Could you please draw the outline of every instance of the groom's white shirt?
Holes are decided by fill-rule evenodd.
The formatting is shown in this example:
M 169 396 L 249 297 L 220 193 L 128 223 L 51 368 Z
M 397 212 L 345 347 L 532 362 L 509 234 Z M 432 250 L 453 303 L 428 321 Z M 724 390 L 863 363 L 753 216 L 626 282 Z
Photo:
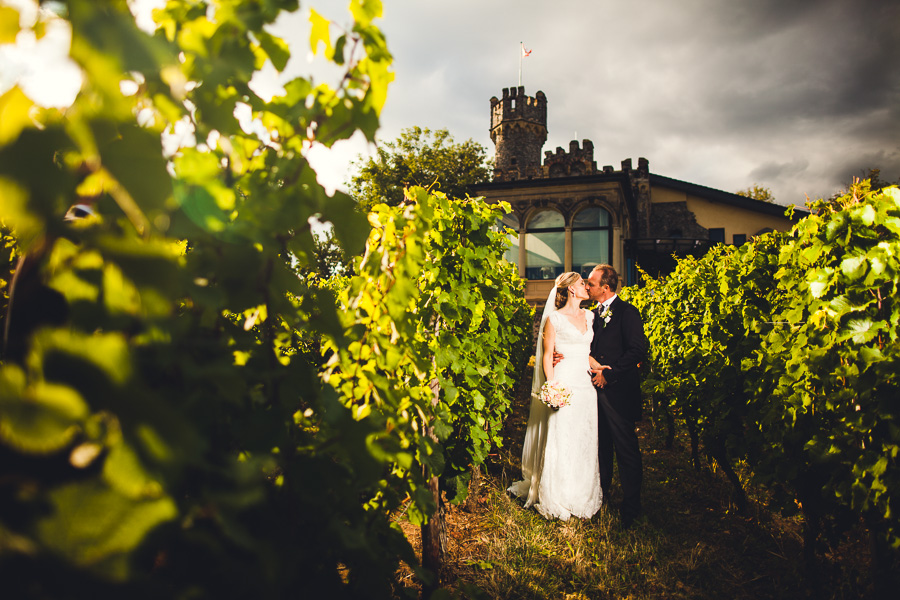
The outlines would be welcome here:
M 613 294 L 613 296 L 603 303 L 601 305 L 601 309 L 600 311 L 601 313 L 609 307 L 614 301 L 617 297 L 617 294 Z

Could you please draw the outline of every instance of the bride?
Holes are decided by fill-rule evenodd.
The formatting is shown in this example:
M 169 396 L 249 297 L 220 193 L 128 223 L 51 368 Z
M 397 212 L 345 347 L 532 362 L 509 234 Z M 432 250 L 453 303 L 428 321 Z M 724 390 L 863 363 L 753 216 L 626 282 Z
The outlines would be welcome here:
M 599 476 L 597 395 L 591 381 L 589 352 L 593 334 L 593 312 L 580 308 L 581 301 L 589 298 L 583 280 L 576 272 L 567 272 L 558 277 L 543 312 L 536 351 L 530 412 L 525 437 L 522 459 L 523 480 L 514 483 L 509 489 L 514 495 L 525 498 L 525 507 L 534 506 L 543 517 L 566 520 L 571 516 L 590 518 L 599 510 L 602 500 Z M 540 389 L 545 381 L 560 381 L 573 393 L 569 404 L 555 411 L 540 401 Z M 553 359 L 554 351 L 565 356 L 554 368 Z

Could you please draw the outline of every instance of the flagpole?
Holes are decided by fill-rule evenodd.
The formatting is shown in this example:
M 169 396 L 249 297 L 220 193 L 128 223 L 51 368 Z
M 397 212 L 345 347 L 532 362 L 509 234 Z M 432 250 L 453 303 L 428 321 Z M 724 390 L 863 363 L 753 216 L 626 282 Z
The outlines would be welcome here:
M 519 61 L 518 83 L 518 87 L 522 87 L 522 65 L 523 53 L 522 49 L 524 46 L 523 42 L 520 42 Z
M 524 47 L 524 42 L 520 42 L 519 65 L 519 77 L 518 86 L 521 87 L 522 85 L 522 64 L 523 58 L 528 57 L 532 52 Z

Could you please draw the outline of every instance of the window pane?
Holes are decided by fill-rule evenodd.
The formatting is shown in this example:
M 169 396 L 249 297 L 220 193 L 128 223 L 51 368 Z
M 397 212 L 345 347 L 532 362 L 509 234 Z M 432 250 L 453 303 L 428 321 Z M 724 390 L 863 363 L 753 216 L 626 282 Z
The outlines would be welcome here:
M 509 214 L 500 219 L 500 228 L 504 227 L 508 229 L 506 236 L 512 244 L 507 251 L 503 253 L 503 258 L 515 265 L 519 265 L 519 217 L 513 214 Z
M 519 220 L 517 216 L 513 214 L 507 214 L 500 219 L 500 229 L 502 232 L 504 228 L 511 230 L 507 234 L 508 239 L 512 242 L 512 246 L 504 253 L 504 259 L 513 264 L 518 264 L 519 248 L 518 232 L 519 230 Z
M 565 232 L 535 232 L 526 234 L 525 241 L 527 254 L 526 261 L 526 279 L 553 279 L 564 272 Z
M 503 258 L 507 261 L 513 264 L 518 265 L 519 252 L 519 245 L 518 234 L 514 235 L 510 234 L 509 238 L 512 244 L 505 252 Z
M 579 273 L 584 278 L 588 277 L 594 266 L 605 263 L 609 263 L 610 259 L 609 252 L 609 230 L 589 230 L 585 231 L 573 231 L 572 235 L 573 249 L 573 270 Z
M 597 207 L 589 207 L 579 212 L 575 217 L 573 223 L 573 228 L 588 228 L 609 227 L 609 213 L 604 209 Z
M 500 224 L 505 227 L 510 228 L 516 231 L 520 230 L 519 229 L 519 221 L 518 217 L 514 214 L 510 213 L 503 216 L 500 220 Z
M 564 228 L 565 224 L 562 214 L 558 212 L 549 210 L 545 210 L 534 215 L 528 223 L 527 230 L 555 228 Z

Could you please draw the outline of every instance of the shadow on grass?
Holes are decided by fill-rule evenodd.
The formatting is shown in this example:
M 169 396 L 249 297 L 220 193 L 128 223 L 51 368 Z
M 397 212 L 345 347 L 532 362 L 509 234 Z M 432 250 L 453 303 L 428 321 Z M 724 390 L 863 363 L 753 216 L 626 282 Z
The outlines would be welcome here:
M 519 459 L 528 406 L 519 401 L 505 426 L 508 446 L 491 456 L 479 495 L 479 511 L 460 517 L 460 509 L 454 509 L 458 521 L 476 522 L 478 533 L 467 539 L 446 579 L 452 589 L 461 590 L 463 584 L 473 584 L 483 591 L 483 596 L 469 593 L 462 596 L 504 599 L 721 598 L 747 599 L 774 598 L 869 598 L 867 552 L 864 541 L 848 539 L 842 546 L 821 557 L 820 572 L 813 577 L 805 577 L 802 571 L 800 523 L 768 511 L 761 496 L 753 496 L 749 515 L 740 515 L 731 501 L 731 487 L 721 474 L 711 471 L 699 472 L 692 468 L 681 437 L 672 450 L 664 450 L 664 440 L 647 421 L 638 426 L 644 460 L 643 500 L 645 515 L 632 529 L 623 530 L 616 508 L 622 496 L 616 480 L 601 512 L 590 520 L 548 521 L 504 492 L 510 483 L 519 477 Z

